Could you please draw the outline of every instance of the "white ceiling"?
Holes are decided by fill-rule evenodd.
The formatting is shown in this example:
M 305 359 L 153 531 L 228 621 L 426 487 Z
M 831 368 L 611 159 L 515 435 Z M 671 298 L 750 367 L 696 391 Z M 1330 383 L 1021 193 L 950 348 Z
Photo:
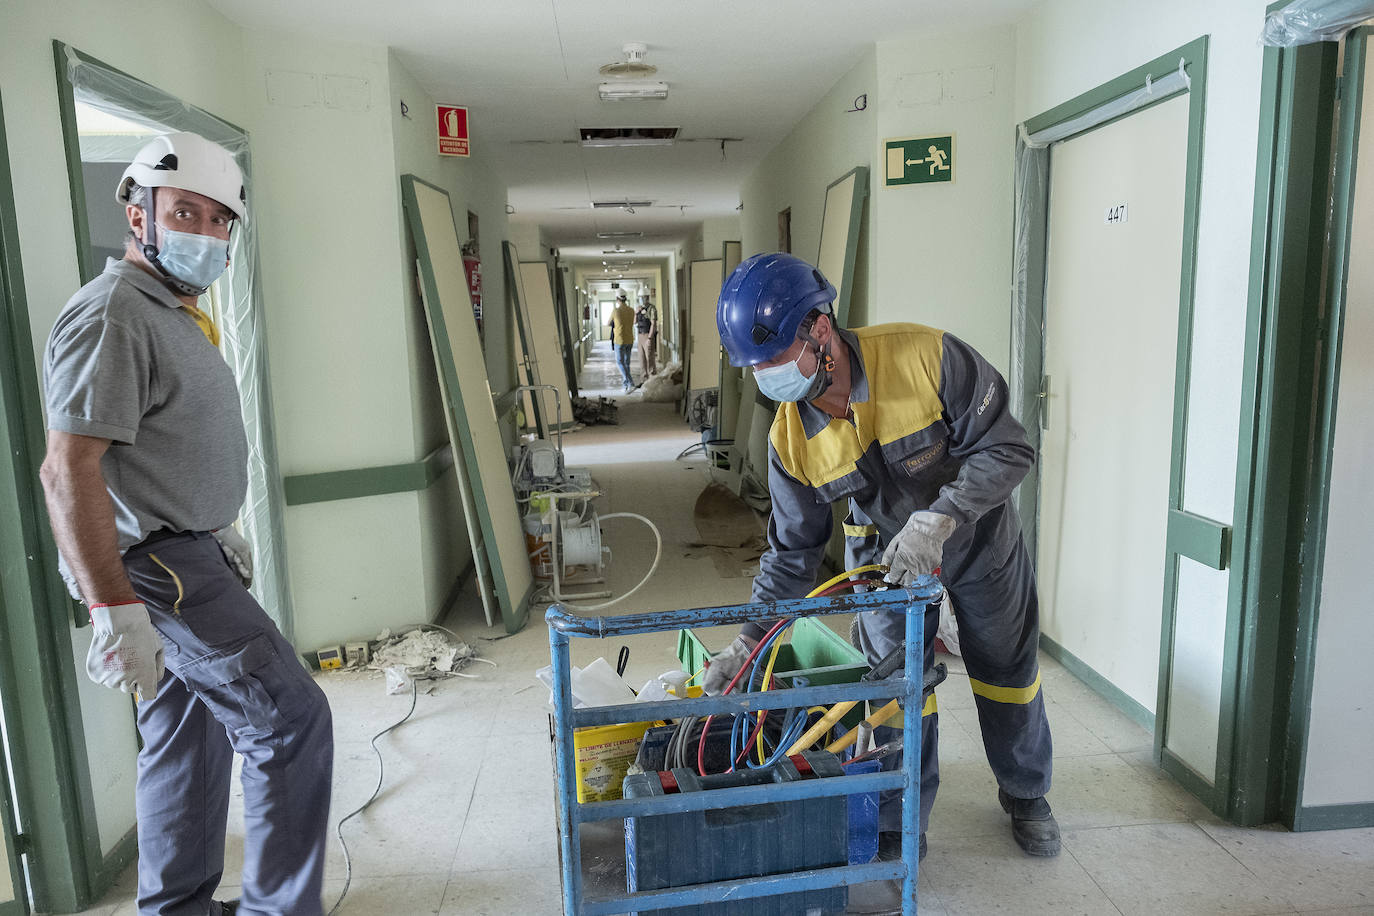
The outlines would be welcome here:
M 496 152 L 488 159 L 507 186 L 513 221 L 543 225 L 548 241 L 570 257 L 601 257 L 597 231 L 640 230 L 647 236 L 624 244 L 642 253 L 674 249 L 704 219 L 734 213 L 743 179 L 876 41 L 923 29 L 973 28 L 1013 21 L 1035 0 L 621 0 L 387 0 L 208 0 L 228 18 L 248 28 L 306 33 L 318 38 L 392 46 L 404 65 L 437 101 L 468 105 L 473 144 Z M 671 84 L 668 100 L 601 103 L 596 94 L 599 65 L 622 59 L 621 46 L 630 40 L 647 44 L 646 62 L 659 67 L 655 78 Z M 672 147 L 582 149 L 575 141 L 581 126 L 679 126 L 681 139 Z M 651 208 L 592 211 L 591 199 L 653 200 Z M 740 138 L 725 144 L 724 157 L 718 138 Z

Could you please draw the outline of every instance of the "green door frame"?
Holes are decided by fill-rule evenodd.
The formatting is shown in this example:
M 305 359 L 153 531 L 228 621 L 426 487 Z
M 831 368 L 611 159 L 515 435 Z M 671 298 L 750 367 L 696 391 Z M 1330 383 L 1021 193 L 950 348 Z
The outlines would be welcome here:
M 1266 49 L 1250 289 L 1256 348 L 1247 347 L 1247 396 L 1255 398 L 1253 469 L 1238 479 L 1259 501 L 1250 559 L 1255 571 L 1254 628 L 1247 648 L 1256 658 L 1252 704 L 1243 706 L 1247 752 L 1267 754 L 1273 764 L 1251 776 L 1254 802 L 1240 810 L 1247 824 L 1279 819 L 1295 830 L 1374 826 L 1374 803 L 1311 807 L 1303 805 L 1302 793 L 1310 719 L 1346 293 L 1355 173 L 1370 28 L 1347 36 L 1343 61 L 1334 42 Z M 1261 207 L 1270 217 L 1260 222 Z
M 1154 726 L 1156 760 L 1210 806 L 1214 803 L 1214 788 L 1162 746 L 1167 732 L 1179 557 L 1187 557 L 1214 568 L 1224 569 L 1230 527 L 1182 510 L 1197 248 L 1207 74 L 1208 38 L 1203 36 L 1024 122 L 1025 133 L 1031 136 L 1078 119 L 1099 108 L 1140 91 L 1143 86 L 1177 72 L 1182 61 L 1192 85 L 1086 129 L 1091 130 L 1177 96 L 1178 92 L 1188 92 L 1188 125 L 1172 436 L 1158 699 L 1153 722 L 1148 711 L 1047 637 L 1041 646 L 1135 721 Z M 1028 208 L 1025 266 L 1028 273 L 1024 327 L 1013 331 L 1022 342 L 1022 368 L 1019 384 L 1023 417 L 1039 416 L 1039 407 L 1026 406 L 1042 391 L 1044 344 L 1040 331 L 1045 311 L 1048 196 L 1048 170 L 1043 163 L 1020 158 L 1018 180 L 1037 201 L 1017 204 Z M 1038 519 L 1039 477 L 1022 490 L 1020 498 L 1025 519 Z M 1081 135 L 1081 131 L 1059 139 Z
M 82 283 L 91 281 L 104 267 L 96 262 L 90 244 L 90 235 L 71 67 L 78 64 L 102 75 L 101 95 L 135 112 L 157 111 L 157 123 L 176 130 L 195 132 L 214 141 L 227 144 L 246 143 L 248 133 L 240 127 L 55 39 L 53 43 L 59 110 L 69 177 L 77 258 Z M 259 393 L 257 410 L 245 411 L 253 453 L 260 456 L 260 464 L 250 463 L 250 496 L 264 495 L 265 517 L 256 521 L 272 533 L 272 544 L 256 562 L 254 591 L 288 640 L 294 640 L 294 616 L 288 577 L 282 481 L 278 466 L 263 318 L 260 273 L 254 268 L 250 273 L 251 287 L 241 291 L 252 303 L 251 320 L 256 329 L 240 355 L 249 365 L 250 378 L 240 380 L 241 385 L 254 385 Z M 238 158 L 251 196 L 253 176 L 252 159 L 245 153 Z M 245 238 L 247 255 L 258 265 L 255 236 Z M 83 611 L 73 618 L 79 627 L 87 622 Z
M 1236 535 L 1232 546 L 1233 584 L 1227 624 L 1227 680 L 1232 689 L 1222 705 L 1227 727 L 1221 752 L 1233 762 L 1226 793 L 1212 808 L 1237 824 L 1253 825 L 1281 818 L 1296 828 L 1302 754 L 1305 744 L 1319 578 L 1304 570 L 1320 552 L 1307 536 L 1325 529 L 1324 498 L 1308 501 L 1326 485 L 1319 472 L 1330 452 L 1330 412 L 1324 421 L 1313 409 L 1319 398 L 1324 410 L 1332 404 L 1334 376 L 1321 381 L 1320 357 L 1330 333 L 1321 305 L 1328 276 L 1343 276 L 1346 235 L 1332 239 L 1330 274 L 1324 272 L 1335 110 L 1340 87 L 1338 45 L 1326 42 L 1287 48 L 1264 49 L 1235 508 Z M 1309 510 L 1321 505 L 1321 528 L 1307 527 Z
M 0 261 L 3 265 L 3 282 L 0 286 L 0 520 L 0 607 L 3 617 L 3 637 L 0 644 L 0 693 L 4 697 L 18 807 L 23 830 L 17 847 L 27 856 L 34 905 L 39 912 L 67 912 L 86 908 L 136 855 L 134 832 L 130 831 L 106 858 L 101 853 L 71 639 L 72 602 L 57 572 L 57 557 L 38 480 L 38 465 L 45 452 L 41 399 L 24 290 L 17 223 L 12 206 L 0 207 Z M 14 200 L 3 119 L 0 113 L 0 200 Z
M 22 296 L 22 270 L 19 264 L 16 227 L 13 215 L 13 190 L 9 170 L 3 111 L 0 104 L 0 199 L 5 205 L 0 210 L 0 301 L 0 355 L 9 357 L 13 340 L 10 334 L 12 314 L 9 304 L 16 293 Z M 15 700 L 19 697 L 14 661 L 18 656 L 9 632 L 10 615 L 7 608 L 8 581 L 12 575 L 23 575 L 24 570 L 11 567 L 14 556 L 7 548 L 6 539 L 13 537 L 12 532 L 0 530 L 0 619 L 6 622 L 0 626 L 0 711 L 9 727 L 9 747 L 18 749 L 24 743 L 16 728 L 21 719 Z M 8 867 L 15 901 L 0 903 L 0 916 L 22 916 L 29 913 L 27 883 L 20 861 L 27 839 L 18 833 L 15 815 L 15 800 L 10 797 L 8 766 L 0 748 L 0 826 L 8 852 L 8 863 L 0 863 L 0 867 Z M 10 425 L 7 421 L 0 429 L 5 458 L 0 459 L 0 475 L 7 482 L 13 478 L 10 456 L 16 452 L 10 448 Z M 9 421 L 13 375 L 6 373 L 0 380 L 0 416 Z M 5 497 L 11 496 L 7 487 Z

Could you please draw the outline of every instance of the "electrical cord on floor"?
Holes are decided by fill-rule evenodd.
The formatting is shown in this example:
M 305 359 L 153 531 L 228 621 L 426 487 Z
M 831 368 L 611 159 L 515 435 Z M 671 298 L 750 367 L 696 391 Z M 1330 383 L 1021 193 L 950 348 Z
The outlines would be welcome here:
M 344 823 L 368 808 L 377 797 L 383 785 L 384 769 L 384 761 L 376 743 L 380 738 L 406 722 L 415 711 L 417 699 L 417 682 L 412 678 L 410 707 L 402 718 L 373 736 L 370 743 L 379 763 L 378 781 L 370 797 L 360 806 L 343 817 L 336 826 L 336 835 L 343 852 L 346 870 L 344 886 L 338 899 L 326 916 L 333 916 L 337 912 L 348 892 L 351 882 L 351 858 L 342 831 Z
M 649 527 L 655 537 L 655 554 L 649 569 L 638 583 L 622 595 L 597 604 L 583 605 L 564 600 L 558 602 L 564 607 L 579 611 L 591 611 L 600 610 L 625 600 L 635 593 L 646 583 L 656 570 L 660 562 L 662 546 L 662 539 L 658 528 L 652 521 L 640 514 L 628 512 L 616 512 L 600 516 L 601 522 L 617 518 L 629 518 L 638 520 Z

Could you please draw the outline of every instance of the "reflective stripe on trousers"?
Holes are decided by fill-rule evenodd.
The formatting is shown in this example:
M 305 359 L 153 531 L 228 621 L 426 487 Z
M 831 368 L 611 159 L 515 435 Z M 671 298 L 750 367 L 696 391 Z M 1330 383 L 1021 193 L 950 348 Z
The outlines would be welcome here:
M 1052 772 L 1052 742 L 1045 711 L 1038 667 L 1038 608 L 1033 569 L 1023 543 L 1019 541 L 1004 564 L 973 582 L 945 583 L 954 605 L 963 662 L 972 684 L 986 756 L 1000 787 L 1015 798 L 1036 798 L 1049 792 Z M 868 663 L 875 664 L 904 640 L 904 622 L 900 615 L 872 612 L 859 615 L 859 638 Z M 922 825 L 925 829 L 939 782 L 938 755 L 938 716 L 923 716 Z M 933 665 L 933 644 L 938 622 L 938 609 L 933 607 L 926 613 L 926 667 Z M 894 808 L 885 797 L 880 812 L 880 829 L 899 829 L 899 805 Z M 876 728 L 874 742 L 883 743 Z

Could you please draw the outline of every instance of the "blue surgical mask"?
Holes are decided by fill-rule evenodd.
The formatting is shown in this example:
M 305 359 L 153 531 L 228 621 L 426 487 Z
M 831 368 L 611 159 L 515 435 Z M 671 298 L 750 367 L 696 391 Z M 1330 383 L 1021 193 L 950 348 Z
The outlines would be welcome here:
M 819 368 L 809 376 L 803 374 L 798 365 L 801 355 L 807 351 L 803 348 L 796 360 L 777 366 L 754 369 L 754 376 L 760 392 L 771 399 L 781 402 L 793 402 L 803 399 L 811 389 L 815 381 Z
M 174 277 L 189 285 L 200 288 L 207 288 L 226 270 L 228 258 L 228 242 L 218 238 L 168 229 L 159 224 L 158 249 L 157 259 L 163 268 Z

